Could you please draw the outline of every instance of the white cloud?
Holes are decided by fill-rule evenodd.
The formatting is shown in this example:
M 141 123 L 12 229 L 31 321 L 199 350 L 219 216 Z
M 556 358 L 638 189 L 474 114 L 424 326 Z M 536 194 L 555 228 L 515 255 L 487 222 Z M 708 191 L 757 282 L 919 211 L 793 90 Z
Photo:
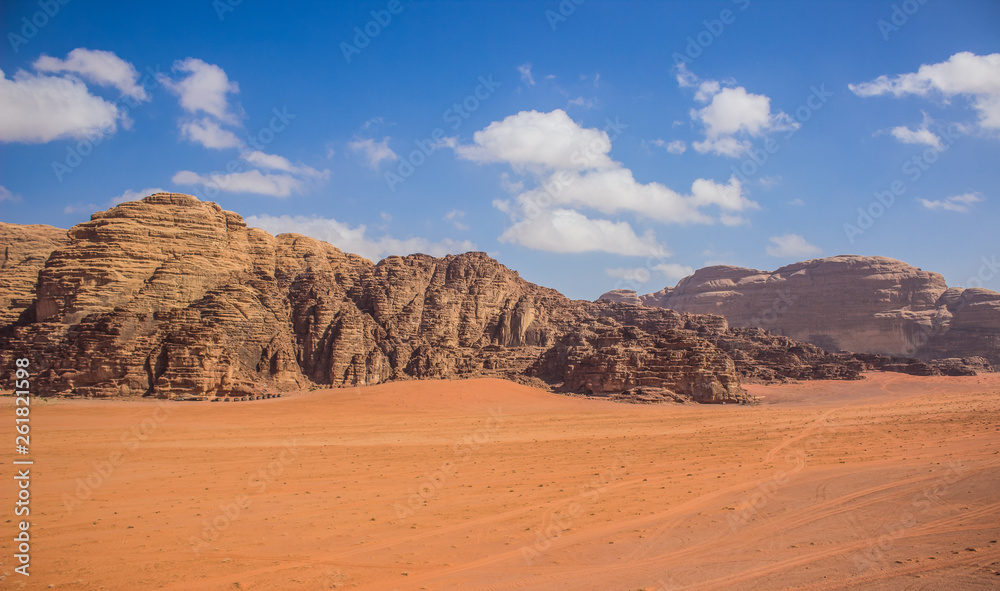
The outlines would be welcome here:
M 474 133 L 472 145 L 461 145 L 456 148 L 457 154 L 462 158 L 476 162 L 506 162 L 518 170 L 529 169 L 535 171 L 560 169 L 577 170 L 596 168 L 613 168 L 618 165 L 607 156 L 611 148 L 610 138 L 606 132 L 591 128 L 582 128 L 561 109 L 546 113 L 535 111 L 521 111 Z
M 612 277 L 619 278 L 627 282 L 640 284 L 648 282 L 651 278 L 650 270 L 642 267 L 634 268 L 605 268 L 605 273 Z
M 576 211 L 568 209 L 543 210 L 536 216 L 522 220 L 508 227 L 498 239 L 502 242 L 520 244 L 532 249 L 563 253 L 574 253 L 598 251 L 631 256 L 670 256 L 668 249 L 657 241 L 651 230 L 639 237 L 627 222 L 616 222 L 600 219 L 591 219 Z
M 269 154 L 259 151 L 250 151 L 242 154 L 241 158 L 257 167 L 286 172 L 296 175 L 314 177 L 323 177 L 328 175 L 328 171 L 321 172 L 311 167 L 304 165 L 294 165 L 287 159 L 278 155 Z
M 532 188 L 523 191 L 523 180 L 515 184 L 506 176 L 501 176 L 501 185 L 515 196 L 513 200 L 497 200 L 493 205 L 510 216 L 511 224 L 499 239 L 538 249 L 559 252 L 601 251 L 619 254 L 644 255 L 667 251 L 650 231 L 639 237 L 628 222 L 592 218 L 577 210 L 588 209 L 607 215 L 630 214 L 642 219 L 670 223 L 723 223 L 728 225 L 747 222 L 737 213 L 760 207 L 744 196 L 739 180 L 733 176 L 726 184 L 700 178 L 693 183 L 689 194 L 683 195 L 659 183 L 640 183 L 634 177 L 632 171 L 610 158 L 611 142 L 607 132 L 579 126 L 560 109 L 547 113 L 526 111 L 510 116 L 474 134 L 474 144 L 455 148 L 459 157 L 479 162 L 506 162 L 535 182 Z M 721 210 L 717 217 L 704 210 L 710 208 Z
M 805 238 L 800 235 L 792 234 L 785 234 L 785 235 L 770 237 L 769 240 L 772 243 L 765 248 L 768 255 L 776 257 L 794 257 L 798 258 L 816 255 L 822 252 L 820 248 L 807 242 Z
M 512 181 L 509 172 L 503 172 L 500 176 L 501 187 L 507 192 L 513 195 L 523 192 L 524 186 L 524 180 Z
M 179 185 L 203 185 L 209 187 L 214 187 L 220 191 L 234 193 L 251 193 L 284 198 L 301 191 L 303 187 L 302 180 L 287 174 L 273 174 L 263 173 L 257 169 L 233 173 L 212 173 L 208 175 L 203 175 L 190 171 L 180 171 L 173 176 L 172 182 Z
M 576 106 L 581 107 L 585 109 L 589 109 L 594 108 L 596 104 L 595 100 L 591 99 L 586 99 L 580 95 L 578 98 L 572 99 L 568 101 L 568 106 Z
M 469 241 L 458 241 L 447 239 L 435 242 L 422 238 L 399 239 L 386 235 L 375 238 L 366 236 L 367 229 L 365 225 L 354 227 L 342 222 L 328 218 L 284 215 L 280 216 L 260 215 L 246 217 L 245 221 L 248 225 L 261 228 L 275 235 L 283 233 L 298 233 L 328 242 L 346 252 L 354 253 L 369 259 L 377 261 L 389 255 L 404 255 L 421 252 L 434 256 L 442 256 L 476 250 L 476 245 Z
M 943 149 L 943 144 L 940 137 L 939 137 L 928 129 L 926 123 L 919 128 L 912 130 L 905 126 L 897 126 L 890 130 L 891 135 L 901 142 L 909 144 L 919 144 L 931 146 L 939 150 Z
M 444 220 L 449 221 L 454 225 L 456 229 L 463 230 L 468 230 L 470 227 L 458 220 L 465 217 L 465 211 L 455 209 L 448 212 L 443 218 Z
M 784 178 L 779 175 L 774 175 L 772 176 L 760 176 L 759 182 L 763 187 L 769 189 L 774 187 L 781 183 Z
M 928 200 L 920 198 L 919 200 L 925 208 L 932 210 L 939 209 L 963 213 L 968 212 L 971 204 L 984 201 L 983 197 L 977 193 L 967 193 L 962 195 L 950 196 L 943 200 Z
M 701 123 L 704 128 L 705 140 L 692 142 L 694 149 L 700 153 L 711 153 L 732 157 L 739 157 L 750 150 L 751 144 L 748 138 L 760 137 L 771 132 L 797 129 L 800 125 L 784 112 L 772 113 L 769 96 L 751 93 L 741 86 L 725 86 L 717 80 L 702 80 L 688 70 L 684 64 L 678 66 L 677 81 L 681 87 L 698 87 L 694 98 L 699 102 L 709 102 L 702 109 L 692 109 L 690 113 L 692 120 Z
M 891 78 L 885 75 L 868 82 L 848 85 L 851 91 L 862 98 L 887 94 L 897 97 L 907 95 L 927 96 L 938 92 L 946 98 L 962 96 L 970 100 L 973 107 L 978 113 L 980 127 L 989 130 L 1000 130 L 1000 53 L 979 56 L 969 52 L 961 52 L 953 55 L 946 61 L 928 65 L 921 65 L 917 72 L 902 74 Z
M 125 202 L 139 200 L 155 193 L 169 192 L 164 189 L 157 187 L 152 187 L 136 191 L 132 190 L 127 190 L 120 195 L 111 198 L 109 202 L 111 206 L 114 206 Z
M 0 184 L 0 202 L 8 201 L 11 202 L 18 202 L 22 199 L 20 196 L 13 193 L 8 189 Z
M 139 101 L 147 101 L 151 98 L 144 88 L 137 83 L 139 76 L 134 66 L 111 52 L 81 48 L 76 48 L 70 52 L 65 60 L 45 55 L 38 58 L 32 66 L 40 72 L 57 73 L 67 72 L 79 75 L 86 80 L 99 85 L 112 86 L 120 91 L 123 96 L 129 96 Z
M 244 142 L 231 131 L 221 128 L 218 123 L 208 118 L 203 118 L 196 120 L 183 122 L 180 126 L 181 135 L 193 142 L 198 143 L 210 149 L 227 149 L 240 147 Z
M 662 274 L 669 280 L 675 283 L 681 279 L 694 273 L 694 268 L 690 266 L 673 263 L 662 263 L 654 266 L 654 270 L 658 271 Z
M 389 160 L 397 160 L 398 156 L 388 145 L 389 137 L 384 137 L 379 143 L 370 138 L 353 140 L 349 145 L 351 151 L 363 153 L 372 169 L 377 169 L 382 161 Z
M 535 85 L 535 81 L 533 77 L 532 71 L 532 67 L 530 63 L 526 63 L 517 67 L 520 74 L 521 80 L 525 85 L 530 87 Z
M 796 198 L 788 202 L 788 205 L 795 206 L 804 206 L 805 202 L 800 198 Z
M 666 144 L 666 149 L 669 153 L 677 155 L 682 154 L 687 150 L 687 146 L 685 142 L 681 140 L 675 140 Z
M 207 63 L 199 59 L 190 57 L 182 61 L 177 61 L 173 64 L 172 71 L 188 74 L 176 81 L 165 75 L 159 77 L 160 82 L 167 88 L 179 96 L 180 105 L 186 111 L 192 114 L 203 112 L 214 117 L 220 121 L 232 125 L 239 125 L 239 118 L 228 101 L 228 95 L 238 93 L 240 88 L 237 83 L 229 80 L 227 75 L 221 67 Z
M 126 124 L 125 114 L 113 104 L 91 94 L 83 82 L 73 77 L 37 75 L 18 70 L 13 79 L 8 79 L 0 70 L 0 130 L 0 142 L 44 143 L 59 139 L 101 138 L 116 132 L 119 118 Z
M 677 155 L 683 154 L 687 149 L 687 144 L 682 140 L 675 140 L 668 142 L 662 139 L 656 139 L 648 142 L 649 144 L 666 149 L 669 153 Z

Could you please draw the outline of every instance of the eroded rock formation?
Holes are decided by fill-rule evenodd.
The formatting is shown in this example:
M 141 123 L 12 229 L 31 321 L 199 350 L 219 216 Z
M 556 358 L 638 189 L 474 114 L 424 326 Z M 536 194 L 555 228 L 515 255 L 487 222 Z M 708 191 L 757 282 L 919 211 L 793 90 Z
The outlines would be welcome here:
M 796 263 L 770 272 L 727 266 L 702 268 L 673 287 L 642 296 L 626 289 L 606 293 L 600 298 L 672 309 L 687 313 L 724 315 L 733 327 L 762 327 L 773 333 L 810 343 L 832 352 L 843 350 L 931 359 L 983 356 L 994 364 L 1000 363 L 1000 293 L 978 288 L 948 288 L 941 275 L 920 270 L 895 259 L 845 255 Z
M 240 216 L 188 195 L 161 193 L 105 211 L 66 232 L 46 229 L 27 239 L 33 228 L 3 228 L 8 256 L 13 271 L 0 284 L 0 298 L 9 303 L 4 322 L 0 322 L 0 366 L 11 367 L 13 357 L 30 357 L 38 395 L 197 397 L 242 396 L 321 385 L 348 386 L 418 378 L 501 377 L 562 391 L 639 401 L 727 402 L 745 400 L 738 380 L 826 377 L 852 379 L 871 364 L 766 333 L 747 335 L 731 328 L 722 316 L 684 313 L 630 303 L 571 301 L 554 290 L 534 285 L 481 252 L 435 258 L 421 254 L 387 258 L 376 264 L 319 241 L 295 234 L 272 235 L 246 226 Z

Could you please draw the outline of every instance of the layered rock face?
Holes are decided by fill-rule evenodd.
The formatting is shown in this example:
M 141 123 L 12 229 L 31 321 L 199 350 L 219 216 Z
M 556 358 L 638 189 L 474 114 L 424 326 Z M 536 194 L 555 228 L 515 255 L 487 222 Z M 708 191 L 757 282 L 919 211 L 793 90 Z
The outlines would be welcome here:
M 617 392 L 631 384 L 654 384 L 700 402 L 734 399 L 742 393 L 731 360 L 697 332 L 726 330 L 725 320 L 641 307 L 570 301 L 556 291 L 532 284 L 481 252 L 436 258 L 421 254 L 388 258 L 376 264 L 311 238 L 289 234 L 276 237 L 246 226 L 239 215 L 186 195 L 161 193 L 99 213 L 67 232 L 41 231 L 28 255 L 7 243 L 8 260 L 18 273 L 5 274 L 0 297 L 14 303 L 0 329 L 0 365 L 9 366 L 13 357 L 30 357 L 40 395 L 191 397 L 258 394 L 266 389 L 304 388 L 314 384 L 340 386 L 373 384 L 395 379 L 497 376 L 565 390 L 601 394 Z M 23 245 L 32 230 L 15 227 L 6 231 Z M 613 375 L 599 379 L 588 367 L 614 368 Z
M 38 395 L 195 397 L 242 396 L 321 385 L 348 386 L 418 378 L 500 377 L 556 390 L 641 402 L 688 401 L 712 403 L 745 401 L 739 379 L 859 378 L 859 372 L 880 363 L 893 370 L 925 372 L 909 363 L 832 354 L 786 337 L 732 328 L 721 315 L 685 313 L 633 303 L 571 301 L 554 290 L 534 285 L 481 252 L 435 258 L 421 254 L 387 258 L 376 264 L 319 241 L 295 234 L 273 235 L 246 226 L 239 215 L 183 194 L 161 193 L 96 214 L 67 232 L 49 228 L 3 227 L 0 236 L 6 255 L 0 298 L 9 304 L 0 327 L 0 367 L 10 367 L 17 356 L 31 358 L 34 386 Z M 947 294 L 956 318 L 973 325 L 995 302 L 987 292 Z M 976 365 L 956 360 L 953 371 L 974 371 Z
M 17 225 L 0 222 L 0 243 L 2 250 L 0 261 L 0 326 L 12 323 L 33 303 L 38 275 L 52 251 L 68 244 L 69 240 L 66 230 L 43 225 Z
M 842 350 L 933 359 L 980 356 L 1000 364 L 1000 294 L 985 289 L 949 289 L 940 274 L 926 272 L 896 260 L 882 257 L 839 256 L 797 263 L 769 272 L 719 265 L 698 270 L 672 288 L 641 296 L 625 289 L 604 294 L 601 298 L 667 308 L 690 313 L 723 315 L 734 327 L 762 327 L 770 332 L 811 343 L 833 352 Z

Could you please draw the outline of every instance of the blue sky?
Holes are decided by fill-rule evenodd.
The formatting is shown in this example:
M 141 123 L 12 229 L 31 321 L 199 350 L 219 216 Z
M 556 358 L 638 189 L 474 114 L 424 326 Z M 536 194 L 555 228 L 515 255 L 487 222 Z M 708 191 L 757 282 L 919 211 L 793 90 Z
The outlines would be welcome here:
M 157 189 L 189 193 L 218 203 L 273 233 L 297 230 L 376 260 L 390 254 L 486 251 L 530 280 L 588 300 L 616 286 L 652 292 L 703 266 L 722 263 L 770 270 L 798 260 L 841 254 L 884 255 L 944 274 L 949 284 L 1000 289 L 998 224 L 1000 208 L 1000 4 L 994 1 L 672 2 L 278 2 L 225 0 L 153 4 L 37 1 L 3 3 L 0 97 L 0 221 L 69 227 L 114 204 Z

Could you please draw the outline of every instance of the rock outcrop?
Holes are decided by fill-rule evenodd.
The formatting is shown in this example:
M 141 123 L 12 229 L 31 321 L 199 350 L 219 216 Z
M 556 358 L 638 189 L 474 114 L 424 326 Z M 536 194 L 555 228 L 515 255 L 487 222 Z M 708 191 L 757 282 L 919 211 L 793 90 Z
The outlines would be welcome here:
M 12 323 L 33 303 L 39 273 L 52 251 L 68 244 L 69 240 L 66 230 L 44 225 L 19 225 L 0 222 L 0 244 L 3 250 L 0 260 L 0 326 Z
M 845 255 L 796 263 L 770 272 L 727 266 L 702 268 L 672 287 L 642 297 L 627 289 L 605 293 L 600 299 L 667 308 L 689 313 L 723 315 L 733 327 L 762 327 L 773 333 L 817 345 L 830 352 L 853 351 L 931 360 L 980 356 L 995 364 L 1000 363 L 1000 293 L 978 288 L 948 288 L 941 275 L 921 270 L 894 259 Z
M 8 228 L 3 235 L 28 247 L 4 243 L 16 273 L 4 274 L 0 297 L 10 303 L 7 319 L 0 324 L 0 366 L 11 367 L 14 357 L 29 357 L 36 394 L 81 396 L 244 397 L 317 385 L 350 386 L 419 378 L 501 377 L 562 391 L 633 401 L 744 402 L 740 379 L 857 378 L 865 362 L 767 333 L 743 334 L 719 315 L 691 314 L 630 303 L 571 301 L 555 291 L 528 282 L 482 252 L 436 258 L 421 254 L 386 258 L 377 264 L 319 241 L 292 233 L 275 236 L 247 226 L 239 215 L 184 194 L 160 193 L 101 212 L 66 232 L 45 229 L 29 241 L 30 228 Z

